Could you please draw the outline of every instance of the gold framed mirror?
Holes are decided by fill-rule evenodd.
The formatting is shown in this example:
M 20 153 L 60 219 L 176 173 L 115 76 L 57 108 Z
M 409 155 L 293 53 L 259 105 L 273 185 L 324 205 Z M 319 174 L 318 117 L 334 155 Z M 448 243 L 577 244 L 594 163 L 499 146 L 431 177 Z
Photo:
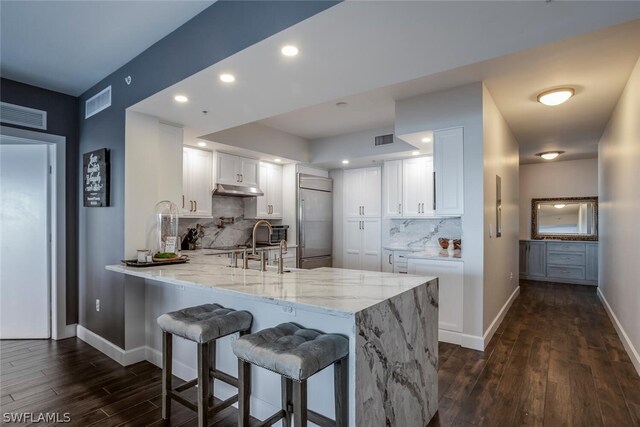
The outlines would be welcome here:
M 598 197 L 589 197 L 542 198 L 532 199 L 531 238 L 535 240 L 565 240 L 598 241 Z

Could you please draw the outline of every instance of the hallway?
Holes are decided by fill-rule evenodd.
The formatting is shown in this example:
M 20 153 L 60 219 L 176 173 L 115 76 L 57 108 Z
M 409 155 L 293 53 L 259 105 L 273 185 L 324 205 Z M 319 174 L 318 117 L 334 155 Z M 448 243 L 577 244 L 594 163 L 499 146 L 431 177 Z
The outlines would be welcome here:
M 521 292 L 485 352 L 478 352 L 448 344 L 440 343 L 439 380 L 439 416 L 431 422 L 431 426 L 468 425 L 506 426 L 517 425 L 640 426 L 640 378 L 636 372 L 596 294 L 596 287 L 521 281 Z

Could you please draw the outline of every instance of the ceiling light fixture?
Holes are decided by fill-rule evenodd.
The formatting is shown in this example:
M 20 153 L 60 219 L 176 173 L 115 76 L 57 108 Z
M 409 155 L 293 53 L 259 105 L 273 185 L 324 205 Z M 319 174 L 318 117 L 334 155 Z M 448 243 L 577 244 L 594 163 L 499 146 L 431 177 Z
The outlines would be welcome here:
M 188 101 L 188 98 L 186 96 L 182 95 L 176 95 L 174 98 L 174 100 L 180 103 L 184 103 Z
M 343 160 L 342 159 L 342 164 L 349 164 L 349 160 L 345 160 L 347 159 Z
M 420 154 L 420 152 L 418 151 L 412 151 L 411 155 L 412 154 L 414 156 L 416 156 Z
M 299 49 L 295 46 L 291 45 L 287 45 L 283 47 L 282 46 L 281 53 L 285 56 L 292 57 L 298 55 L 299 51 Z
M 537 96 L 537 101 L 545 105 L 550 106 L 556 106 L 561 104 L 565 102 L 575 95 L 575 89 L 570 87 L 565 87 L 563 88 L 558 88 L 542 92 Z
M 198 144 L 197 145 L 201 147 L 206 147 L 207 145 L 207 143 L 205 142 L 198 142 Z
M 564 151 L 551 151 L 547 152 L 544 152 L 536 154 L 538 156 L 546 160 L 552 160 L 558 157 L 559 155 L 564 153 Z
M 554 204 L 554 206 L 553 204 L 554 208 L 561 209 L 565 207 L 567 205 L 565 204 Z
M 221 81 L 226 83 L 230 83 L 235 81 L 235 76 L 231 74 L 221 74 L 219 77 Z
M 428 143 L 432 141 L 433 140 L 429 137 L 425 137 L 420 140 L 424 143 Z
M 281 159 L 280 158 L 276 158 L 275 160 L 274 158 L 274 162 L 279 163 L 281 162 Z

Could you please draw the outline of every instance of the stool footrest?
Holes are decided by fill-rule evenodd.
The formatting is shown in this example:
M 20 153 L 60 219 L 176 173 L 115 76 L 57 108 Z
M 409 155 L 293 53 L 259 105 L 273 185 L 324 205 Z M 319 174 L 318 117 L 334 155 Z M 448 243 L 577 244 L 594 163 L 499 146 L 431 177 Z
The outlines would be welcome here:
M 198 411 L 198 406 L 189 400 L 185 398 L 173 390 L 171 390 L 167 392 L 167 393 L 172 399 L 186 407 L 196 412 Z
M 226 373 L 216 369 L 211 368 L 213 369 L 210 369 L 210 376 L 211 376 L 232 386 L 237 388 L 238 386 L 238 379 Z
M 276 413 L 262 422 L 257 426 L 262 427 L 266 427 L 271 426 L 278 421 L 284 418 L 286 414 L 285 410 L 281 410 Z
M 337 423 L 333 420 L 312 410 L 307 410 L 307 414 L 308 420 L 322 427 L 335 427 Z
M 168 392 L 168 393 L 172 399 L 186 407 L 197 412 L 198 408 L 197 404 L 187 399 L 178 393 L 176 393 L 177 389 Z M 207 409 L 208 412 L 218 412 L 232 405 L 238 401 L 238 394 L 232 396 L 225 400 L 213 405 L 209 406 Z
M 197 385 L 197 379 L 193 379 L 193 380 L 186 382 L 174 388 L 172 391 L 179 392 L 185 391 L 186 390 Z

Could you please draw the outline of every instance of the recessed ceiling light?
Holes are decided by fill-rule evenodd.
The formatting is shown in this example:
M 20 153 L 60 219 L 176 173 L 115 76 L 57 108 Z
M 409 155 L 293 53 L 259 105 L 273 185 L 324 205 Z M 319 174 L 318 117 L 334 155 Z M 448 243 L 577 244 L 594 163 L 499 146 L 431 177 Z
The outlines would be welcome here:
M 433 140 L 429 137 L 425 137 L 420 140 L 424 143 L 427 143 L 432 141 Z
M 342 160 L 342 164 L 349 164 L 349 160 L 345 159 L 346 160 Z
M 283 55 L 288 56 L 290 57 L 295 56 L 299 53 L 299 49 L 295 46 L 291 45 L 287 45 L 283 47 L 282 46 L 281 52 Z
M 568 87 L 563 88 L 559 88 L 545 91 L 537 95 L 537 101 L 545 105 L 550 106 L 556 106 L 561 104 L 565 102 L 571 98 L 575 93 L 575 89 Z
M 226 83 L 230 83 L 235 81 L 235 76 L 231 74 L 221 74 L 219 77 L 221 81 Z
M 567 205 L 565 204 L 554 204 L 554 206 L 553 204 L 554 208 L 561 209 L 565 207 Z
M 551 160 L 556 158 L 561 154 L 565 152 L 563 151 L 551 151 L 547 152 L 544 152 L 536 154 L 538 156 L 546 160 Z
M 341 101 L 334 104 L 338 107 L 345 107 L 349 104 L 347 102 Z
M 184 103 L 188 101 L 188 98 L 186 96 L 182 95 L 176 95 L 174 98 L 174 100 L 180 103 Z
M 411 154 L 414 156 L 416 156 L 420 154 L 420 152 L 418 151 L 413 151 Z
M 274 162 L 279 163 L 281 162 L 281 159 L 280 158 L 276 158 L 275 160 L 274 158 Z
M 198 144 L 197 145 L 201 147 L 206 147 L 207 145 L 207 143 L 205 142 L 198 142 Z

